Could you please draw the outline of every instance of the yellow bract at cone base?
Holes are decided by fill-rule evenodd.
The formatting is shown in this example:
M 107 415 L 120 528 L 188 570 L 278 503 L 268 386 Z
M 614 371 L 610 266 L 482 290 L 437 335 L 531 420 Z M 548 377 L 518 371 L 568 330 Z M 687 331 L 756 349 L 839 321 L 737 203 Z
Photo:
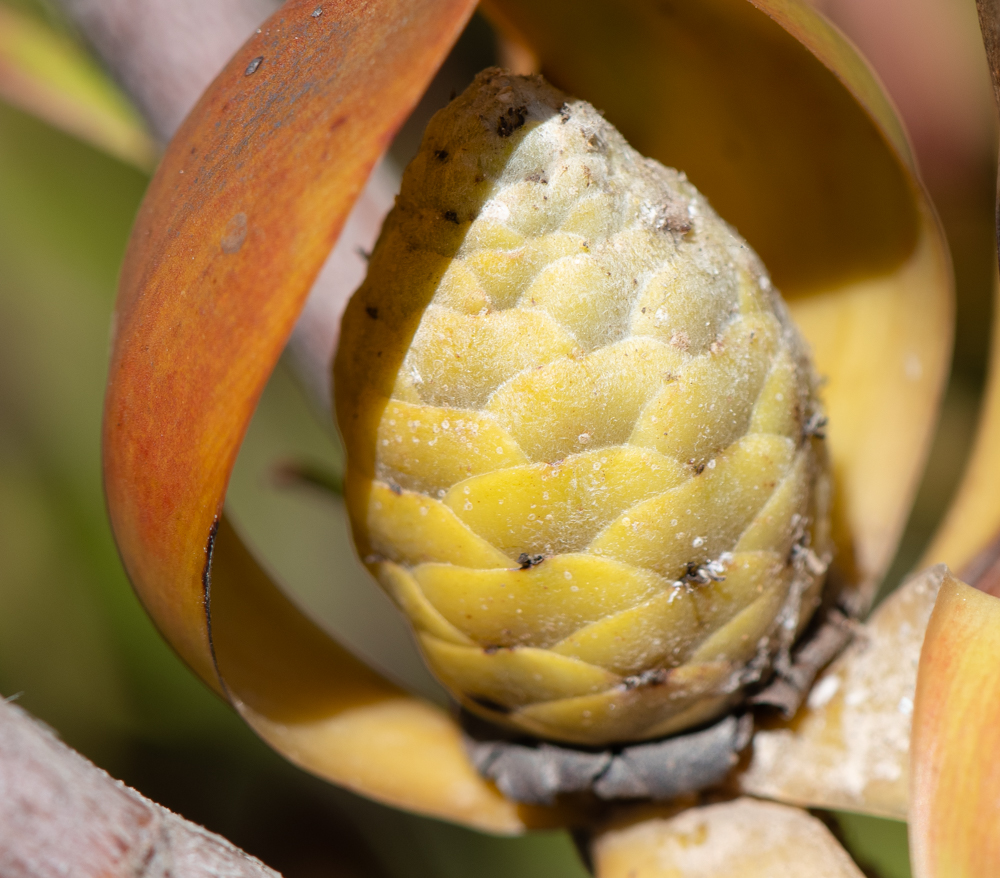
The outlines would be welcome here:
M 430 667 L 468 709 L 539 736 L 590 746 L 656 737 L 705 722 L 738 702 L 743 688 L 769 673 L 775 656 L 790 646 L 818 605 L 829 544 L 829 478 L 813 369 L 760 260 L 682 175 L 640 155 L 588 104 L 567 97 L 541 80 L 489 70 L 431 122 L 371 260 L 369 275 L 347 309 L 335 370 L 337 414 L 348 452 L 346 498 L 360 555 L 409 618 Z

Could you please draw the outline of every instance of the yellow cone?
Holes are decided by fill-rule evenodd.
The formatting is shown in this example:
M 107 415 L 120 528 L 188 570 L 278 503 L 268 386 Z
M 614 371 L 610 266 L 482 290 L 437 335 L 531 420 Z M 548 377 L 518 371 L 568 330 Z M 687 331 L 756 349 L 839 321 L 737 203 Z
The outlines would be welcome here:
M 431 121 L 371 260 L 369 276 L 348 307 L 335 368 L 338 418 L 348 451 L 347 500 L 359 553 L 410 619 L 429 665 L 467 709 L 541 736 L 586 745 L 658 737 L 705 721 L 733 706 L 744 687 L 769 673 L 775 656 L 789 647 L 818 605 L 828 547 L 829 490 L 821 411 L 807 352 L 758 258 L 681 174 L 637 154 L 595 110 L 541 81 L 491 70 Z

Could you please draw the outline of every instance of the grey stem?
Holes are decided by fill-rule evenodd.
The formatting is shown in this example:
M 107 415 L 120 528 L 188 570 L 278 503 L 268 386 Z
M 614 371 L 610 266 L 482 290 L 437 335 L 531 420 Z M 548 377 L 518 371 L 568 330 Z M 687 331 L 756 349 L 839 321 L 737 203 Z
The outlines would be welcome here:
M 150 878 L 208 878 L 215 875 L 230 878 L 282 878 L 279 874 L 224 839 L 184 819 L 120 783 L 59 741 L 51 730 L 0 696 L 0 874 L 6 878 L 61 878 L 65 876 L 144 876 Z

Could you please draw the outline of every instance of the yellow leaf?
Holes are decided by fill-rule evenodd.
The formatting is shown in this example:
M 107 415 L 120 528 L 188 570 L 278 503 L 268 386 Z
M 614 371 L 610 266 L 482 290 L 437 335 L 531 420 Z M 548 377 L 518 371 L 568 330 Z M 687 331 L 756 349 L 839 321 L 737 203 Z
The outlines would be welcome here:
M 777 804 L 742 798 L 733 801 L 691 808 L 675 816 L 647 817 L 630 826 L 610 830 L 598 837 L 594 846 L 595 878 L 862 878 L 862 874 L 826 828 L 820 821 L 800 810 Z

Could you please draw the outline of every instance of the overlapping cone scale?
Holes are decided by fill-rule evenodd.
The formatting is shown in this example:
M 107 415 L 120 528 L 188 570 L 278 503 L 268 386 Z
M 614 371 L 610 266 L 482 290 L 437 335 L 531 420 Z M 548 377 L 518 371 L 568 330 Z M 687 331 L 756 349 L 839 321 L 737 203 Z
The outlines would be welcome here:
M 654 738 L 702 723 L 731 708 L 793 642 L 819 604 L 828 545 L 829 482 L 816 383 L 806 350 L 758 258 L 682 175 L 636 153 L 593 107 L 562 94 L 542 80 L 489 70 L 431 122 L 372 256 L 368 277 L 348 306 L 335 368 L 336 407 L 349 458 L 344 490 L 361 558 L 409 618 L 428 664 L 464 706 L 487 718 L 548 739 L 591 745 Z

